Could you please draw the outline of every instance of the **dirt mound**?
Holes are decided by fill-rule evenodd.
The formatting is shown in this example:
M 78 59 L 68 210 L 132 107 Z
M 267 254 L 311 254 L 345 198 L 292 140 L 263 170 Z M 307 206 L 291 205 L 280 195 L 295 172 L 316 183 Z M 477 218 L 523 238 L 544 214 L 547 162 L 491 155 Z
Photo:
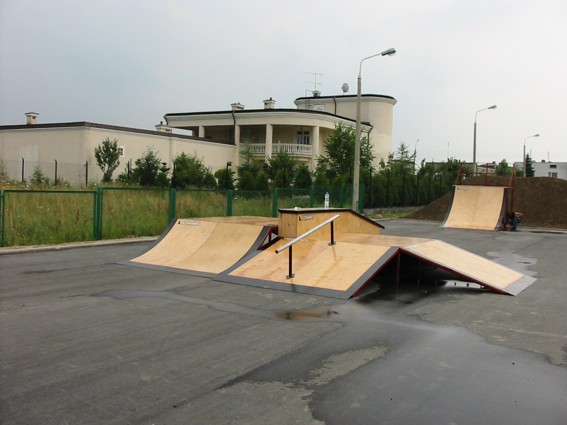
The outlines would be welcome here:
M 543 177 L 536 177 L 532 178 L 516 178 L 513 193 L 514 209 L 525 214 L 523 225 L 531 227 L 554 228 L 567 229 L 567 180 Z M 448 193 L 407 217 L 415 219 L 438 221 L 443 221 L 450 207 L 452 194 Z M 492 177 L 488 180 L 488 184 L 497 184 L 506 185 L 510 182 L 508 177 Z M 484 178 L 471 179 L 467 184 L 485 184 L 486 182 Z

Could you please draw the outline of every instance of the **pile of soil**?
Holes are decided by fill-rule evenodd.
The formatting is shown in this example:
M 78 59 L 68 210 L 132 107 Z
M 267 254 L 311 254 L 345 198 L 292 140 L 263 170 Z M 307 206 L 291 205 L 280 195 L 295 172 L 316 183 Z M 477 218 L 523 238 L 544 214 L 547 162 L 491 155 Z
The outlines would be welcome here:
M 532 227 L 567 229 L 567 180 L 544 177 L 534 177 L 532 178 L 517 178 L 514 183 L 513 190 L 513 207 L 515 211 L 521 212 L 525 215 L 522 225 Z M 443 221 L 450 208 L 453 193 L 449 193 L 408 216 L 407 218 L 436 221 Z M 466 182 L 466 184 L 474 184 L 481 185 L 486 184 L 507 186 L 510 182 L 510 178 L 494 176 L 487 180 L 483 177 L 477 177 Z

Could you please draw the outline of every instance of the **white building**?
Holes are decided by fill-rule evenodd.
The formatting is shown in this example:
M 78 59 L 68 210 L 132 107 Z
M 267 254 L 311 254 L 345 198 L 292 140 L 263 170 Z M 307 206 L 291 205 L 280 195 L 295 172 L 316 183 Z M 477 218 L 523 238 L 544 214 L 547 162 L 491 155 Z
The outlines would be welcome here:
M 213 171 L 226 167 L 229 162 L 236 167 L 240 161 L 240 151 L 245 145 L 249 146 L 259 160 L 266 160 L 281 149 L 291 154 L 314 169 L 317 157 L 324 153 L 324 143 L 338 124 L 356 127 L 356 96 L 349 95 L 335 96 L 321 96 L 316 91 L 313 97 L 302 97 L 295 100 L 296 109 L 276 109 L 274 99 L 265 100 L 263 109 L 246 109 L 239 103 L 231 104 L 231 110 L 178 113 L 165 114 L 166 125 L 158 124 L 155 131 L 86 122 L 56 123 L 41 124 L 36 112 L 27 113 L 27 124 L 0 126 L 0 165 L 9 178 L 28 181 L 38 166 L 43 175 L 51 179 L 57 178 L 75 184 L 101 181 L 102 173 L 96 163 L 93 150 L 106 139 L 117 140 L 121 150 L 120 165 L 113 177 L 124 171 L 127 164 L 143 156 L 150 147 L 169 168 L 174 160 L 181 153 L 198 156 Z M 376 165 L 382 158 L 386 159 L 391 150 L 394 97 L 368 94 L 361 97 L 361 116 L 363 136 L 368 136 L 373 147 Z M 189 130 L 192 135 L 176 134 L 174 129 Z
M 0 126 L 0 165 L 9 178 L 19 181 L 29 180 L 38 166 L 42 174 L 52 181 L 57 178 L 75 185 L 84 185 L 91 182 L 99 182 L 102 178 L 102 172 L 95 161 L 94 150 L 106 139 L 117 140 L 121 153 L 119 166 L 112 177 L 115 178 L 126 169 L 128 162 L 133 166 L 135 160 L 143 156 L 149 147 L 170 167 L 174 158 L 183 152 L 206 160 L 206 165 L 216 170 L 225 166 L 234 156 L 234 147 L 228 144 L 172 133 L 170 128 L 158 124 L 155 131 L 84 122 L 71 122 L 69 123 L 35 124 Z
M 296 109 L 275 109 L 275 101 L 271 98 L 264 101 L 264 109 L 247 109 L 239 103 L 232 103 L 232 110 L 178 113 L 171 113 L 164 116 L 168 127 L 189 130 L 200 138 L 225 141 L 234 145 L 237 152 L 244 145 L 249 146 L 259 159 L 266 159 L 280 150 L 294 154 L 299 161 L 307 163 L 314 169 L 317 157 L 324 154 L 324 142 L 338 124 L 355 128 L 356 122 L 356 96 L 351 95 L 329 96 L 321 96 L 315 91 L 313 97 L 302 97 L 295 100 Z M 391 151 L 392 141 L 393 108 L 397 100 L 388 96 L 367 94 L 361 96 L 361 111 L 362 135 L 369 137 L 375 157 L 375 166 L 382 159 L 386 159 Z M 239 158 L 235 155 L 233 162 L 238 164 Z
M 567 180 L 567 162 L 559 162 L 547 161 L 543 160 L 540 162 L 532 162 L 532 166 L 534 170 L 534 177 L 545 177 L 558 178 Z M 523 162 L 517 162 L 513 165 L 518 169 L 523 169 Z

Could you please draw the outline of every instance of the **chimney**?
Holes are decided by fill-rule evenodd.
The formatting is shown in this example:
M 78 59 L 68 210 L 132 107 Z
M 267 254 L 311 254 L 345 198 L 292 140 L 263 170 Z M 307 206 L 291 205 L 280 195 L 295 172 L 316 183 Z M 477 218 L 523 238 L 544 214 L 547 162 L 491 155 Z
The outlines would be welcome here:
M 172 133 L 172 129 L 169 127 L 165 125 L 163 125 L 163 121 L 159 121 L 161 122 L 159 124 L 155 126 L 156 131 L 161 132 L 168 133 Z
M 237 111 L 244 110 L 245 106 L 239 102 L 235 103 L 231 103 L 232 111 Z
M 29 125 L 33 125 L 37 124 L 37 118 L 39 115 L 38 113 L 34 112 L 29 112 L 24 114 L 27 116 L 26 124 Z
M 269 99 L 263 101 L 264 103 L 264 109 L 274 109 L 276 101 L 274 100 L 270 97 Z

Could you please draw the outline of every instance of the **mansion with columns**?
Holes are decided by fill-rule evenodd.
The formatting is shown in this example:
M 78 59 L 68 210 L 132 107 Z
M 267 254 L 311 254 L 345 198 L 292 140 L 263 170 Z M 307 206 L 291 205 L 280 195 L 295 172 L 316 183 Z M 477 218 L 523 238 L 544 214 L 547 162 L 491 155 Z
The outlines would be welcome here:
M 295 156 L 299 161 L 307 164 L 314 170 L 317 157 L 324 154 L 324 143 L 338 125 L 355 127 L 357 97 L 352 95 L 332 96 L 322 96 L 317 92 L 311 97 L 302 97 L 295 100 L 296 109 L 279 109 L 275 107 L 275 101 L 271 98 L 263 101 L 264 109 L 245 109 L 244 105 L 237 103 L 231 104 L 232 109 L 228 111 L 172 113 L 164 115 L 168 128 L 189 130 L 200 139 L 222 141 L 235 146 L 235 152 L 233 163 L 238 164 L 239 160 L 238 152 L 246 145 L 259 160 L 269 158 L 274 154 L 282 150 Z M 391 150 L 392 140 L 393 107 L 396 101 L 393 97 L 367 94 L 361 96 L 361 132 L 363 137 L 368 137 L 372 145 L 377 166 L 381 158 L 386 160 Z
M 233 103 L 230 110 L 177 113 L 169 113 L 164 116 L 165 121 L 155 126 L 155 130 L 148 130 L 87 122 L 41 123 L 36 112 L 26 113 L 27 124 L 0 126 L 0 171 L 9 178 L 19 181 L 29 181 L 36 169 L 51 180 L 62 179 L 74 185 L 84 185 L 102 180 L 102 172 L 97 165 L 93 151 L 107 138 L 118 141 L 121 155 L 119 168 L 115 171 L 114 178 L 151 148 L 166 165 L 170 166 L 175 158 L 182 153 L 199 157 L 213 172 L 230 164 L 234 167 L 239 166 L 241 149 L 249 148 L 260 162 L 283 150 L 314 169 L 318 157 L 325 153 L 324 146 L 326 140 L 338 125 L 356 127 L 357 96 L 353 95 L 321 96 L 319 92 L 314 92 L 312 97 L 300 97 L 295 100 L 296 109 L 276 108 L 274 99 L 264 100 L 262 109 L 247 109 L 239 103 Z M 376 165 L 391 152 L 394 98 L 382 95 L 367 94 L 361 96 L 361 133 L 369 138 L 375 157 Z

